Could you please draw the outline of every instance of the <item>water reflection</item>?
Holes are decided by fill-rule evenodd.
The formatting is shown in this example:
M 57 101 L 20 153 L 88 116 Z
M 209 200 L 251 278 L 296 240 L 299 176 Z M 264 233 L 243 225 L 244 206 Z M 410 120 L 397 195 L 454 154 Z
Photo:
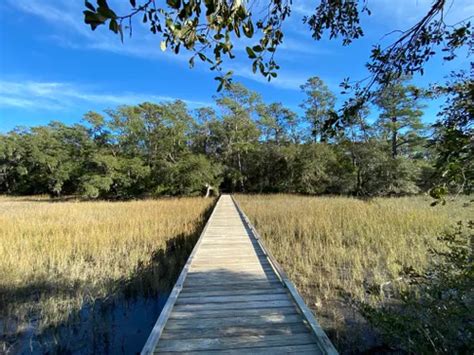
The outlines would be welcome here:
M 109 303 L 97 302 L 92 306 L 86 306 L 65 325 L 46 330 L 41 334 L 37 334 L 33 331 L 28 332 L 23 338 L 14 353 L 27 354 L 132 354 L 140 352 L 164 305 L 169 294 L 163 293 L 156 297 L 141 297 L 131 300 L 119 299 Z

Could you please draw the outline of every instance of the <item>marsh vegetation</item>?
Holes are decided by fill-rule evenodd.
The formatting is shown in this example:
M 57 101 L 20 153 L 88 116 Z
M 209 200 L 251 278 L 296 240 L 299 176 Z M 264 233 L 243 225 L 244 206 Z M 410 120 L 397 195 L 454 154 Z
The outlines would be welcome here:
M 146 317 L 146 306 L 152 313 L 148 322 L 154 323 L 168 291 L 177 277 L 198 236 L 213 203 L 213 199 L 188 198 L 119 202 L 80 202 L 76 201 L 54 202 L 46 198 L 25 198 L 1 197 L 0 202 L 0 331 L 0 352 L 14 351 L 24 345 L 25 339 L 33 344 L 29 350 L 35 350 L 35 337 L 47 332 L 59 338 L 71 324 L 81 328 L 81 321 L 93 319 L 98 313 L 98 309 L 106 313 L 106 318 L 115 312 L 119 314 L 113 305 L 118 304 L 133 316 L 133 307 L 139 307 L 141 315 Z M 61 339 L 56 339 L 55 344 L 49 350 L 65 345 Z M 143 329 L 141 337 L 146 340 L 149 329 Z M 112 333 L 122 331 L 116 328 L 107 330 Z M 111 326 L 110 322 L 102 322 L 102 327 Z M 75 334 L 75 339 L 79 340 L 80 334 Z M 136 329 L 145 325 L 135 324 Z
M 407 286 L 404 279 L 407 272 L 421 275 L 434 263 L 432 250 L 445 247 L 437 237 L 447 229 L 453 219 L 466 221 L 474 215 L 474 209 L 466 198 L 453 201 L 446 205 L 431 207 L 429 197 L 376 198 L 367 201 L 345 197 L 319 197 L 283 195 L 238 195 L 238 201 L 265 241 L 268 247 L 282 265 L 316 315 L 325 330 L 340 351 L 356 351 L 381 346 L 381 339 L 376 328 L 371 327 L 359 311 L 361 305 L 381 306 L 400 302 L 400 295 Z

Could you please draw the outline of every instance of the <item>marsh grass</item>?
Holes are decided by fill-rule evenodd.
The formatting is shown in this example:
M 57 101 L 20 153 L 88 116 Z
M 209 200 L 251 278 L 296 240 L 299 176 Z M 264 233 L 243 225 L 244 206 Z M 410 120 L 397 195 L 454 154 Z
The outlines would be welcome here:
M 377 304 L 396 301 L 401 283 L 397 282 L 402 271 L 408 267 L 421 272 L 428 266 L 430 259 L 429 249 L 437 245 L 437 236 L 457 220 L 472 218 L 474 210 L 462 199 L 450 202 L 445 206 L 430 207 L 429 197 L 378 198 L 367 201 L 341 197 L 313 197 L 289 195 L 238 195 L 237 199 L 263 238 L 268 247 L 282 265 L 337 346 L 341 350 L 361 350 L 373 343 L 376 336 L 370 331 L 354 305 L 362 301 Z
M 4 343 L 9 335 L 11 342 L 23 329 L 33 322 L 38 330 L 63 323 L 74 313 L 79 311 L 84 305 L 99 299 L 103 301 L 123 293 L 132 296 L 139 294 L 158 292 L 171 285 L 195 242 L 213 204 L 211 199 L 191 198 L 114 202 L 52 202 L 46 198 L 20 198 L 0 197 L 0 332 L 4 334 Z

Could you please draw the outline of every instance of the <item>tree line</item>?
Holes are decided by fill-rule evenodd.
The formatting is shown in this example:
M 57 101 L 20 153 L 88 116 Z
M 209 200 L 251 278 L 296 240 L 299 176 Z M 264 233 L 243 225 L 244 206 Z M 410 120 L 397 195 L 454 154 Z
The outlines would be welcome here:
M 45 126 L 18 128 L 0 136 L 0 193 L 16 194 L 80 195 L 87 198 L 126 198 L 151 195 L 198 195 L 212 188 L 216 190 L 265 193 L 282 192 L 309 194 L 341 194 L 363 196 L 380 196 L 418 193 L 431 190 L 439 193 L 440 167 L 446 152 L 457 148 L 448 146 L 459 142 L 459 137 L 453 140 L 449 135 L 460 130 L 447 127 L 448 119 L 461 109 L 449 107 L 460 103 L 456 95 L 448 100 L 440 121 L 431 128 L 422 123 L 423 101 L 433 95 L 409 83 L 408 77 L 395 80 L 376 95 L 373 101 L 345 120 L 344 126 L 331 133 L 326 123 L 337 114 L 336 97 L 319 77 L 312 77 L 301 87 L 304 97 L 301 107 L 304 114 L 299 115 L 281 103 L 265 103 L 259 95 L 240 84 L 232 84 L 216 97 L 214 106 L 190 110 L 183 101 L 126 105 L 105 111 L 104 115 L 94 112 L 85 113 L 82 124 L 68 125 L 54 121 Z M 453 179 L 442 188 L 461 187 L 468 190 L 472 176 L 462 181 Z M 460 105 L 466 112 L 465 94 L 472 82 L 464 77 L 463 100 Z M 370 109 L 377 111 L 377 120 L 369 122 Z M 461 134 L 469 144 L 470 128 Z M 465 160 L 472 156 L 472 148 L 463 156 Z M 445 89 L 445 95 L 454 93 Z

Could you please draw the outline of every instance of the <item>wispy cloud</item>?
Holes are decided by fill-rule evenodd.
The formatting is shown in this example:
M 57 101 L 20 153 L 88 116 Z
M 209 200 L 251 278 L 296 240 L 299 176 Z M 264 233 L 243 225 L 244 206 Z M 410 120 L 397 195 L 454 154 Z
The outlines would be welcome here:
M 92 37 L 92 33 L 88 29 L 83 23 L 84 22 L 78 20 L 82 14 L 79 7 L 77 7 L 79 2 L 67 1 L 57 1 L 48 3 L 48 1 L 28 0 L 7 0 L 10 5 L 23 12 L 39 17 L 48 22 L 62 28 L 66 31 L 71 31 L 86 37 Z
M 426 14 L 433 4 L 433 0 L 401 0 L 397 1 L 389 0 L 368 0 L 368 6 L 372 12 L 371 18 L 373 18 L 392 27 L 400 27 L 401 30 L 405 29 L 417 22 Z M 444 15 L 445 21 L 449 24 L 455 23 L 464 19 L 474 14 L 474 3 L 470 0 L 447 0 Z
M 70 83 L 28 81 L 24 82 L 4 81 L 0 81 L 0 107 L 12 107 L 35 110 L 39 109 L 52 111 L 57 110 L 64 110 L 83 106 L 86 103 L 104 107 L 131 104 L 135 104 L 147 101 L 154 102 L 173 101 L 177 99 L 173 97 L 145 93 L 127 92 L 120 94 L 95 90 L 82 86 Z M 212 105 L 210 103 L 191 100 L 181 99 L 191 107 L 206 106 Z
M 339 83 L 336 79 L 328 77 L 322 77 L 320 75 L 313 73 L 301 72 L 289 71 L 287 70 L 278 72 L 278 76 L 270 81 L 270 82 L 258 72 L 254 74 L 251 69 L 250 65 L 246 66 L 242 65 L 243 66 L 233 66 L 231 69 L 236 77 L 240 77 L 276 87 L 282 89 L 297 91 L 301 91 L 300 86 L 304 84 L 310 76 L 320 76 L 332 91 L 336 93 L 340 91 Z

